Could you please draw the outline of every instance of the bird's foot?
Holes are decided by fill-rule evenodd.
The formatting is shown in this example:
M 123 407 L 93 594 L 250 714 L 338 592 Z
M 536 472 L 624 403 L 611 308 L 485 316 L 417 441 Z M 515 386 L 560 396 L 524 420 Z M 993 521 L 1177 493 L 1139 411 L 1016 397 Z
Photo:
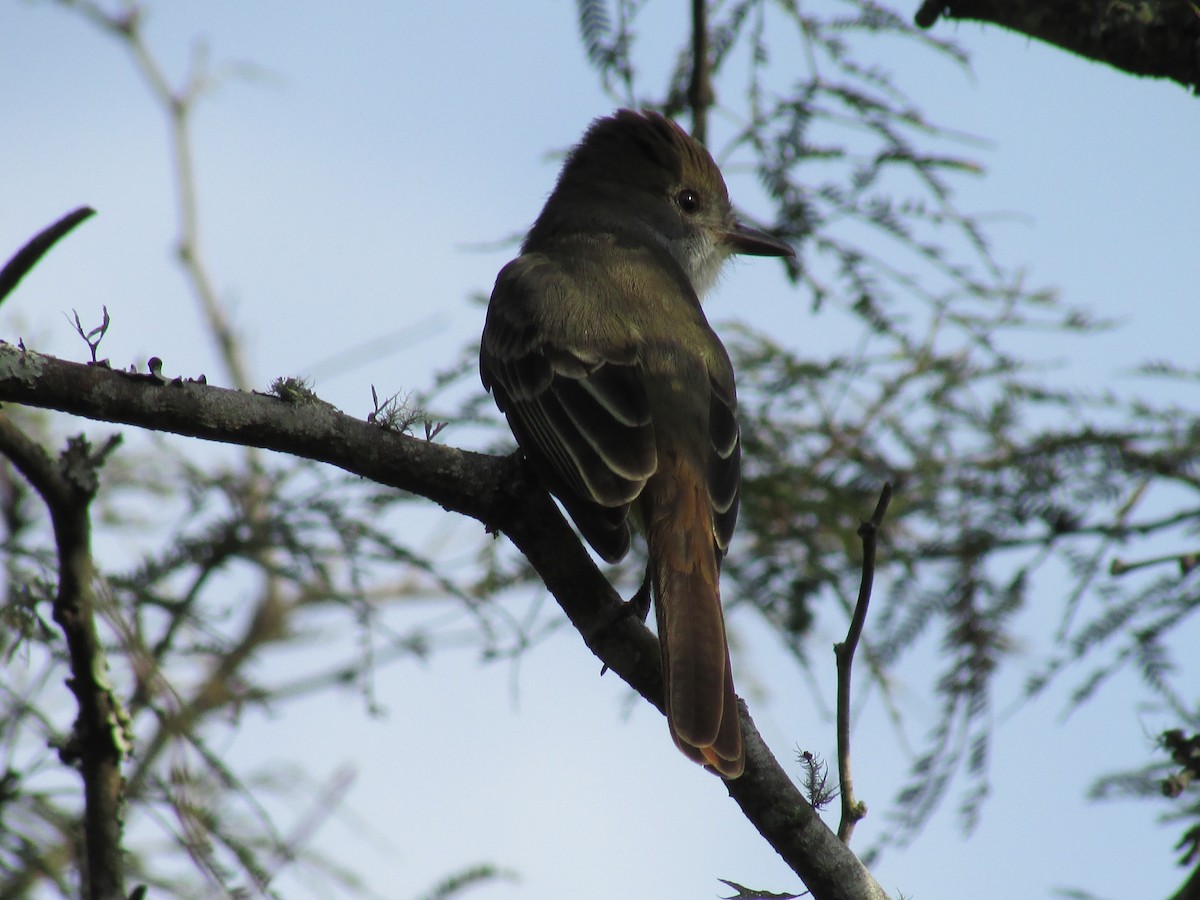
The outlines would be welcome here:
M 628 601 L 624 601 L 613 617 L 598 630 L 605 631 L 616 626 L 626 618 L 634 616 L 644 624 L 647 620 L 651 605 L 651 582 L 649 568 L 640 586 Z M 608 666 L 604 665 L 601 671 L 601 676 L 608 670 Z

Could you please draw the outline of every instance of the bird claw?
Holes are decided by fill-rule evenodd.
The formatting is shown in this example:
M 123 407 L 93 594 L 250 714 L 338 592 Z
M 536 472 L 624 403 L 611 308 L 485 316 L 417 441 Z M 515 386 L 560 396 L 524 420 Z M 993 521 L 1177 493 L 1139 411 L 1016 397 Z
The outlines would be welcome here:
M 634 616 L 644 624 L 647 620 L 651 605 L 651 577 L 649 567 L 642 583 L 636 592 L 628 601 L 624 601 L 619 609 L 609 622 L 602 626 L 602 630 L 607 630 L 614 627 L 627 617 Z M 605 664 L 600 672 L 602 676 L 607 672 L 609 667 Z
M 635 614 L 644 624 L 647 620 L 651 605 L 651 571 L 647 567 L 647 572 L 637 592 L 625 603 L 625 607 L 631 614 Z

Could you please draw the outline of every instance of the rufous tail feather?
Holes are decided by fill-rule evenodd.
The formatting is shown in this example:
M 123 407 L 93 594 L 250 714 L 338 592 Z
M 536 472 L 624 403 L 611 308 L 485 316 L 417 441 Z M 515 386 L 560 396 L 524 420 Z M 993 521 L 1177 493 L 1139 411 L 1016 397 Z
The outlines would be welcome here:
M 675 743 L 689 758 L 709 766 L 727 778 L 737 778 L 744 768 L 744 752 L 720 598 L 717 550 L 713 534 L 711 506 L 703 478 L 686 465 L 660 465 L 660 471 L 647 486 L 644 496 L 651 572 L 664 675 L 668 724 Z

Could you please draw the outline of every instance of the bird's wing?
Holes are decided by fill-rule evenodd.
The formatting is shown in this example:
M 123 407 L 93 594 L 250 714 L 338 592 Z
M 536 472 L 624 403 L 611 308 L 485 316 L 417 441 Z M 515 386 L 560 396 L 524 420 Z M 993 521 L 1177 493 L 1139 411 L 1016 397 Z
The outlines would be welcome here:
M 718 372 L 710 372 L 709 452 L 707 479 L 708 494 L 712 506 L 714 536 L 722 557 L 728 547 L 737 521 L 740 496 L 741 458 L 741 443 L 737 412 L 737 405 L 732 368 L 723 368 Z
M 621 558 L 629 547 L 628 510 L 658 465 L 647 395 L 639 379 L 637 351 L 631 339 L 622 340 L 590 333 L 582 322 L 564 321 L 578 307 L 570 302 L 569 292 L 579 290 L 577 283 L 558 273 L 553 266 L 537 264 L 522 256 L 502 269 L 493 292 L 481 343 L 480 368 L 482 381 L 506 416 L 523 452 L 552 492 L 559 497 L 589 543 L 609 562 Z

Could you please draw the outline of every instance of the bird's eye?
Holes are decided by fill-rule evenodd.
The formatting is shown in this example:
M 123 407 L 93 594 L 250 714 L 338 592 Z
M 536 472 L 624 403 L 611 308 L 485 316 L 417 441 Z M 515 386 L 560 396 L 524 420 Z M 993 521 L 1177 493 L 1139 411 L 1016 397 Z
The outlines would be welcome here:
M 699 194 L 695 190 L 685 188 L 678 193 L 676 197 L 676 202 L 683 213 L 690 215 L 697 213 L 700 209 L 702 204 Z

